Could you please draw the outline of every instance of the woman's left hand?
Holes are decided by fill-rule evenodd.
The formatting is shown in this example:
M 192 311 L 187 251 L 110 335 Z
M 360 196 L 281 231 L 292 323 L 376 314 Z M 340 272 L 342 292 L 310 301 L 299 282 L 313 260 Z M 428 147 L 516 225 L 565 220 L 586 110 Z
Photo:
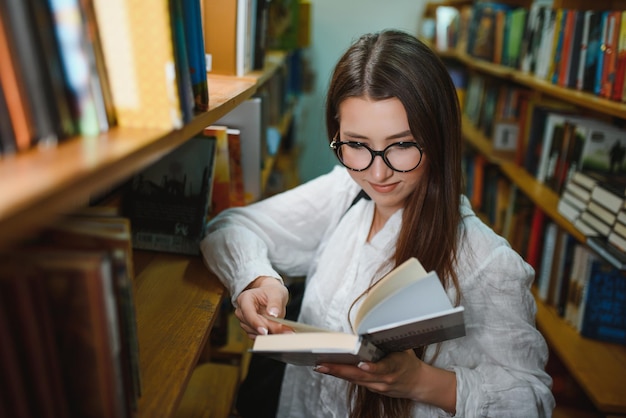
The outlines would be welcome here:
M 454 372 L 433 367 L 419 359 L 411 349 L 403 352 L 390 353 L 378 362 L 362 362 L 357 365 L 333 364 L 326 363 L 316 366 L 315 371 L 337 377 L 366 388 L 372 391 L 389 397 L 410 399 L 416 402 L 428 403 L 453 413 L 456 407 L 456 376 Z

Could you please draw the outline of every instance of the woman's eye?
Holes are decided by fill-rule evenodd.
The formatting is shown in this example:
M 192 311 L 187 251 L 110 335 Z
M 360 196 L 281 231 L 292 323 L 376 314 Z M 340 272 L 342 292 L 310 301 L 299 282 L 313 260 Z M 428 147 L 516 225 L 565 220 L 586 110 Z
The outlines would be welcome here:
M 352 148 L 359 149 L 363 148 L 366 146 L 362 143 L 358 142 L 353 142 L 351 141 L 347 143 L 348 146 Z

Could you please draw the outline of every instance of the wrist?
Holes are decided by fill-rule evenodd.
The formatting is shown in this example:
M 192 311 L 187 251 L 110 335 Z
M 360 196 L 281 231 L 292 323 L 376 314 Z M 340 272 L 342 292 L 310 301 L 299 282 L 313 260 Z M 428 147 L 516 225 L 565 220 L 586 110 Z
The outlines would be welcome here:
M 271 276 L 259 276 L 246 287 L 246 289 L 250 289 L 257 288 L 264 286 L 272 286 L 279 285 L 284 286 L 284 282 L 283 282 L 282 278 L 279 278 Z
M 429 403 L 450 413 L 454 414 L 456 407 L 456 373 L 452 371 L 438 368 L 429 364 L 424 363 L 422 372 L 420 374 L 420 382 L 416 385 L 416 389 L 413 395 L 413 400 L 417 402 Z

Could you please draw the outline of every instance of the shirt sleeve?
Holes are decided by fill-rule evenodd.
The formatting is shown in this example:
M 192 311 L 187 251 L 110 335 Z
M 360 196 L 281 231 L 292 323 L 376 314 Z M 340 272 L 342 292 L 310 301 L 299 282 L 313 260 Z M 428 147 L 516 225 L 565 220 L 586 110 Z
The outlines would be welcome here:
M 548 354 L 547 344 L 535 326 L 536 305 L 530 290 L 535 271 L 499 237 L 492 235 L 484 240 L 493 243 L 494 239 L 501 240 L 498 246 L 478 244 L 475 268 L 471 268 L 463 289 L 467 335 L 463 342 L 468 358 L 475 359 L 469 363 L 461 361 L 452 363 L 457 376 L 457 417 L 483 416 L 488 417 L 550 417 L 555 404 L 551 389 L 551 378 L 545 371 Z
M 260 276 L 271 276 L 280 278 L 279 272 L 289 275 L 305 275 L 329 227 L 335 225 L 358 191 L 358 187 L 342 167 L 336 167 L 330 172 L 293 189 L 245 207 L 231 208 L 221 213 L 208 224 L 207 233 L 200 246 L 205 263 L 218 277 L 228 289 L 234 302 L 237 295 L 255 279 Z

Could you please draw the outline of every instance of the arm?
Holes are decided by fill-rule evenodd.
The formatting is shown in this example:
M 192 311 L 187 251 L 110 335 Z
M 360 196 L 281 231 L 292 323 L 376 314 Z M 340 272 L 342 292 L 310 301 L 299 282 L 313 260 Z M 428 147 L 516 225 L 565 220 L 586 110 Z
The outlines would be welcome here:
M 303 275 L 307 273 L 326 231 L 334 226 L 358 189 L 344 169 L 336 168 L 331 173 L 317 178 L 296 188 L 248 206 L 226 210 L 209 223 L 206 236 L 200 246 L 207 267 L 215 273 L 228 289 L 235 304 L 237 296 L 259 276 L 268 276 L 280 279 L 279 271 L 289 275 Z
M 464 416 L 474 415 L 519 417 L 534 416 L 539 417 L 550 416 L 554 405 L 554 399 L 551 393 L 551 379 L 544 369 L 548 355 L 547 344 L 535 326 L 536 305 L 530 289 L 534 274 L 533 269 L 507 245 L 492 246 L 476 244 L 474 259 L 477 264 L 465 269 L 466 277 L 462 279 L 462 283 L 467 329 L 467 335 L 462 342 L 456 342 L 449 350 L 459 350 L 458 355 L 447 351 L 445 357 L 451 359 L 446 366 L 457 374 L 457 414 Z

